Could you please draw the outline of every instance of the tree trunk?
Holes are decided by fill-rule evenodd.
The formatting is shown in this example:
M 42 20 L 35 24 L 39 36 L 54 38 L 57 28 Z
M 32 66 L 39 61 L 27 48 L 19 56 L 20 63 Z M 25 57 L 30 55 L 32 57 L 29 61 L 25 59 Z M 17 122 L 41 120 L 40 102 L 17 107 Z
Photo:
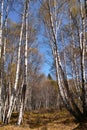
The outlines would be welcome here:
M 3 24 L 3 12 L 4 4 L 4 0 L 1 0 L 1 11 L 0 24 L 1 22 L 0 29 L 0 58 L 1 60 L 1 56 L 2 46 L 2 36 Z
M 84 60 L 85 55 L 86 41 L 86 36 L 85 31 L 86 33 L 85 26 L 85 19 L 86 21 L 83 10 L 83 5 L 81 1 L 80 2 L 80 9 L 81 13 L 82 25 L 82 31 L 80 36 L 81 42 L 80 48 L 81 50 L 81 69 L 82 83 L 82 94 L 83 108 L 83 112 L 84 116 L 87 116 L 87 92 L 86 83 L 85 70 L 85 58 Z
M 23 119 L 22 120 L 23 116 L 23 101 L 22 99 L 20 106 L 20 110 L 18 120 L 18 125 L 20 125 Z
M 75 102 L 69 89 L 69 87 L 66 75 L 63 70 L 62 67 L 60 60 L 60 58 L 57 45 L 57 41 L 55 33 L 53 18 L 51 13 L 50 6 L 51 8 L 50 1 L 50 0 L 49 1 L 49 5 L 48 3 L 49 10 L 50 20 L 50 24 L 52 32 L 53 40 L 53 44 L 51 44 L 51 49 L 52 47 L 55 62 L 56 66 L 57 84 L 58 82 L 59 90 L 61 97 L 62 98 L 64 103 L 66 107 L 70 112 L 77 120 L 81 120 L 82 116 L 82 113 Z M 61 81 L 62 78 L 62 83 Z
M 1 21 L 0 30 L 0 121 L 2 121 L 2 43 L 3 33 L 2 35 L 3 29 L 3 12 L 4 4 L 4 0 L 1 0 L 1 16 L 0 23 Z
M 20 125 L 22 121 L 23 113 L 23 108 L 25 107 L 23 107 L 25 104 L 25 98 L 27 83 L 28 83 L 27 76 L 27 69 L 28 59 L 26 58 L 28 58 L 27 54 L 28 46 L 28 14 L 29 4 L 29 0 L 26 0 L 25 3 L 25 20 L 26 24 L 25 22 L 26 30 L 25 28 L 26 34 L 25 47 L 25 54 L 24 61 L 25 59 L 24 66 L 24 83 L 22 91 L 22 97 L 20 109 L 18 123 L 18 125 Z
M 87 18 L 87 0 L 83 0 L 85 1 L 85 12 Z
M 7 123 L 9 121 L 13 110 L 12 109 L 13 107 L 11 106 L 14 106 L 16 99 L 16 94 L 17 88 L 19 77 L 20 63 L 21 52 L 20 54 L 21 50 L 21 46 L 23 33 L 24 22 L 24 19 L 25 15 L 24 17 L 25 11 L 25 6 L 24 8 L 24 12 L 22 18 L 22 23 L 21 27 L 20 36 L 19 44 L 18 53 L 17 66 L 16 75 L 14 87 L 14 89 L 13 87 L 14 91 L 11 96 L 9 107 L 6 119 L 5 123 L 6 122 Z

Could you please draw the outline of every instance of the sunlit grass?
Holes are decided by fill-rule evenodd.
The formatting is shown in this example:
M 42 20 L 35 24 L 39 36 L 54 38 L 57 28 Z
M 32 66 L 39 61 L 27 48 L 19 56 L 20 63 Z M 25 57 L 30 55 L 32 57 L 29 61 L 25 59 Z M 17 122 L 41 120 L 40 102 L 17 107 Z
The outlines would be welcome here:
M 65 109 L 61 111 L 53 110 L 52 111 L 46 110 L 35 111 L 29 112 L 25 112 L 24 116 L 23 117 L 23 122 L 20 127 L 18 126 L 17 125 L 17 121 L 18 113 L 16 112 L 13 113 L 12 116 L 11 120 L 8 125 L 5 126 L 1 124 L 0 126 L 0 130 L 74 130 L 74 127 L 75 129 L 78 125 L 75 121 L 73 117 L 72 117 Z

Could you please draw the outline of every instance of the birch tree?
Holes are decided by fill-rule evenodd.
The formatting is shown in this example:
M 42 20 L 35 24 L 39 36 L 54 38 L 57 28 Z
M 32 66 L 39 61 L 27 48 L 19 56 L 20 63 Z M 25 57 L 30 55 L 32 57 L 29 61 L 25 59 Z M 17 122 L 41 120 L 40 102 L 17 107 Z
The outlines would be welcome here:
M 2 47 L 3 41 L 2 43 L 3 33 L 3 12 L 4 4 L 4 0 L 2 0 L 1 3 L 1 10 L 0 23 L 0 121 L 2 121 Z
M 50 0 L 48 1 L 44 1 L 42 7 L 40 11 L 44 12 L 43 11 L 44 7 L 45 9 L 45 13 L 43 13 L 42 19 L 43 19 L 48 35 L 50 44 L 52 51 L 53 57 L 54 55 L 54 60 L 56 67 L 56 76 L 59 89 L 59 92 L 64 104 L 67 109 L 78 121 L 82 121 L 86 116 L 86 107 L 87 109 L 86 102 L 86 83 L 85 66 L 85 59 L 84 61 L 85 53 L 85 46 L 86 42 L 85 31 L 86 33 L 85 26 L 85 14 L 83 10 L 84 4 L 83 5 L 81 1 L 75 1 L 76 5 L 78 2 L 80 10 L 79 11 L 78 17 L 80 17 L 81 21 L 79 24 L 81 26 L 77 26 L 79 27 L 80 34 L 77 40 L 79 41 L 80 53 L 80 63 L 79 63 L 81 68 L 79 69 L 81 69 L 79 74 L 81 79 L 80 83 L 81 85 L 81 89 L 79 85 L 79 88 L 77 83 L 75 88 L 78 87 L 78 89 L 74 91 L 76 91 L 77 92 L 80 88 L 80 93 L 79 93 L 81 98 L 78 97 L 78 100 L 79 104 L 77 102 L 75 98 L 73 96 L 73 91 L 71 90 L 71 86 L 69 82 L 69 77 L 68 73 L 70 73 L 72 69 L 74 61 L 70 59 L 70 65 L 65 58 L 69 58 L 69 54 L 68 57 L 64 57 L 65 62 L 66 60 L 66 68 L 68 67 L 70 68 L 65 70 L 63 67 L 62 61 L 60 56 L 61 56 L 60 50 L 59 50 L 61 42 L 58 40 L 58 35 L 60 32 L 61 26 L 62 26 L 59 21 L 61 19 L 62 25 L 64 21 L 58 16 L 64 15 L 62 13 L 62 9 L 64 12 L 64 7 L 65 9 L 67 8 L 71 5 L 71 1 L 67 3 L 66 1 L 61 2 L 56 0 L 52 1 Z M 70 54 L 73 55 L 74 55 L 75 60 L 77 60 L 75 54 Z M 70 39 L 73 38 L 71 34 L 67 33 L 70 35 Z M 72 32 L 72 28 L 70 27 L 69 33 L 71 29 L 71 33 Z M 69 44 L 67 45 L 65 45 L 65 47 L 66 49 Z M 74 66 L 77 67 L 75 62 Z M 74 77 L 73 72 L 73 71 L 72 70 L 72 74 Z M 74 81 L 74 79 L 72 76 L 72 80 Z M 74 76 L 76 77 L 78 76 L 76 75 Z M 65 15 L 67 16 L 66 12 Z M 80 104 L 81 104 L 80 106 L 78 105 Z M 65 27 L 65 22 L 64 25 Z M 74 40 L 73 42 L 75 42 Z M 66 3 L 68 4 L 65 4 Z M 68 24 L 68 21 L 67 22 Z M 77 72 L 77 69 L 76 70 Z
M 5 91 L 5 87 L 4 84 L 5 85 L 4 81 L 5 77 L 5 64 L 6 52 L 7 38 L 7 21 L 8 15 L 9 5 L 9 1 L 7 1 L 6 13 L 5 18 L 5 24 L 4 22 L 5 26 L 4 24 L 5 28 L 4 36 L 5 34 L 4 39 L 3 52 L 2 59 L 3 64 L 2 62 L 2 64 L 3 68 L 2 66 L 3 74 L 3 78 L 2 76 L 3 80 L 2 78 L 3 83 L 2 81 L 3 85 L 3 88 L 2 92 Z M 3 93 L 3 105 L 4 103 L 3 108 L 3 121 L 4 121 L 6 109 L 7 103 L 7 99 L 5 100 L 6 95 Z
M 27 87 L 28 79 L 27 73 L 28 73 L 27 67 L 28 65 L 28 53 L 27 55 L 28 47 L 28 13 L 29 9 L 28 11 L 29 7 L 29 0 L 26 0 L 25 3 L 25 27 L 26 27 L 25 31 L 26 35 L 25 46 L 25 53 L 24 60 L 25 58 L 24 65 L 24 82 L 22 90 L 21 101 L 20 109 L 18 121 L 18 125 L 20 125 L 22 120 L 22 118 L 23 116 L 22 117 L 24 108 L 25 103 L 24 105 L 25 101 L 26 87 Z
M 22 15 L 22 21 L 20 33 L 19 45 L 18 52 L 17 66 L 15 81 L 14 88 L 14 94 L 13 92 L 10 100 L 10 103 L 7 115 L 5 123 L 6 121 L 7 123 L 10 119 L 13 109 L 14 103 L 15 105 L 16 98 L 16 94 L 17 88 L 19 77 L 20 64 L 20 60 L 21 52 L 20 54 L 21 50 L 21 46 L 23 33 L 24 21 L 24 19 L 25 15 L 24 17 L 25 11 L 25 6 L 24 9 L 24 13 Z
M 81 68 L 82 82 L 82 97 L 83 105 L 82 103 L 83 107 L 83 113 L 85 117 L 87 114 L 87 109 L 86 111 L 87 107 L 87 96 L 86 98 L 87 93 L 85 92 L 87 92 L 86 83 L 85 67 L 85 55 L 86 41 L 86 27 L 85 20 L 86 22 L 85 15 L 85 14 L 83 10 L 83 6 L 81 1 L 79 1 L 80 7 L 81 17 L 82 21 L 81 25 L 82 23 L 82 33 L 81 31 L 82 35 L 80 35 L 81 37 L 80 36 L 81 42 L 80 46 L 81 54 Z
M 83 0 L 85 1 L 85 12 L 87 18 L 87 0 Z

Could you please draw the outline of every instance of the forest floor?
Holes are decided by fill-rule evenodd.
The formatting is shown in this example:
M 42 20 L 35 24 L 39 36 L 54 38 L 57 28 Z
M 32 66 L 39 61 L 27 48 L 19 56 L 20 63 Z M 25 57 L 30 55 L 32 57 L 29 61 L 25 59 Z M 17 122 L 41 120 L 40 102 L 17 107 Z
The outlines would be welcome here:
M 75 120 L 69 113 L 65 110 L 60 111 L 60 112 L 52 110 L 40 110 L 42 111 L 37 112 L 39 111 L 29 112 L 31 113 L 27 112 L 25 113 L 23 118 L 23 122 L 21 126 L 20 127 L 16 125 L 17 123 L 17 118 L 18 114 L 17 113 L 13 113 L 13 115 L 11 121 L 8 125 L 4 125 L 2 123 L 0 126 L 0 130 L 87 130 L 87 125 L 86 123 L 82 124 L 80 124 L 77 122 Z

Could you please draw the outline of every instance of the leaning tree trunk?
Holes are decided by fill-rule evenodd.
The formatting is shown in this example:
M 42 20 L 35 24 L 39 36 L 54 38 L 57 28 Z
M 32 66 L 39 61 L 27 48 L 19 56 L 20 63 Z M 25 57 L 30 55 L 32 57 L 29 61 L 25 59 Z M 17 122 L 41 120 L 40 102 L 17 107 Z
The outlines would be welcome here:
M 57 39 L 55 33 L 54 24 L 52 14 L 50 9 L 51 5 L 50 4 L 50 0 L 49 1 L 48 7 L 49 9 L 49 13 L 50 23 L 52 34 L 53 39 L 53 43 L 51 45 L 51 49 L 52 47 L 55 62 L 56 66 L 56 70 L 57 80 L 58 84 L 61 97 L 63 100 L 64 104 L 66 107 L 75 118 L 80 121 L 82 117 L 82 113 L 79 108 L 75 102 L 75 101 L 72 96 L 72 92 L 71 94 L 68 83 L 67 77 L 64 71 L 63 70 L 61 63 L 59 54 L 57 44 Z M 61 80 L 62 78 L 62 82 Z

